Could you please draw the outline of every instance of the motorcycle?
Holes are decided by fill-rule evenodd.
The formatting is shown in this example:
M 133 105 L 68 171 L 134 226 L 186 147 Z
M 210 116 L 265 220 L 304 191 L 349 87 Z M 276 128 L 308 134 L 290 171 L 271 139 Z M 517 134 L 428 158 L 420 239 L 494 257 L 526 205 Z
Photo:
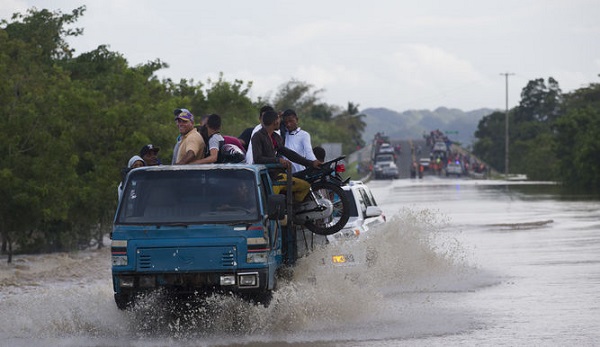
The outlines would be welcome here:
M 296 173 L 293 176 L 304 180 L 310 183 L 310 191 L 305 201 L 294 207 L 294 215 L 293 219 L 295 224 L 302 225 L 315 234 L 324 235 L 330 235 L 335 233 L 342 229 L 348 221 L 350 212 L 350 201 L 342 187 L 348 183 L 349 179 L 343 180 L 339 173 L 343 165 L 340 163 L 346 156 L 341 156 L 322 164 L 320 169 L 314 169 L 310 168 Z

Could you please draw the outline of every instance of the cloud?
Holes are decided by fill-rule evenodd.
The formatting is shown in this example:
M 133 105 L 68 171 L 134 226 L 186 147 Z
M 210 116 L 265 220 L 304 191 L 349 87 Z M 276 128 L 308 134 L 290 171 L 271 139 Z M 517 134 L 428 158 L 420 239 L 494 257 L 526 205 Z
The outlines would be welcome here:
M 462 80 L 468 79 L 470 80 L 480 78 L 479 74 L 468 60 L 462 59 L 443 49 L 422 44 L 412 44 L 410 45 L 405 45 L 390 57 L 389 62 L 393 69 L 399 77 L 408 76 L 413 76 L 419 79 L 430 79 L 439 81 Z
M 427 0 L 416 2 L 383 1 L 375 6 L 366 6 L 359 0 L 304 1 L 301 6 L 296 3 L 267 0 L 240 3 L 233 7 L 224 2 L 141 0 L 88 2 L 86 14 L 74 25 L 86 29 L 83 36 L 68 39 L 77 54 L 92 50 L 101 44 L 108 44 L 111 50 L 122 53 L 132 66 L 159 58 L 171 67 L 158 72 L 159 77 L 182 78 L 203 82 L 223 72 L 226 79 L 240 79 L 253 82 L 252 95 L 263 96 L 274 93 L 280 85 L 294 78 L 324 89 L 323 101 L 342 106 L 349 101 L 368 107 L 386 107 L 397 110 L 443 106 L 471 109 L 479 107 L 504 107 L 504 80 L 498 74 L 505 71 L 516 73 L 510 80 L 511 104 L 518 102 L 520 89 L 532 78 L 554 76 L 566 92 L 585 83 L 598 81 L 600 48 L 595 44 L 599 31 L 600 3 L 596 0 L 533 0 L 523 4 L 515 0 L 476 2 L 465 0 L 446 2 Z M 81 5 L 68 0 L 0 0 L 0 13 L 5 20 L 14 12 L 24 12 L 33 6 L 46 7 L 66 13 Z
M 0 14 L 2 14 L 1 19 L 10 20 L 11 15 L 17 12 L 24 14 L 29 7 L 25 1 L 15 0 L 2 0 L 0 3 Z
M 459 57 L 441 48 L 422 44 L 407 44 L 400 47 L 388 57 L 384 58 L 382 62 L 387 75 L 381 77 L 387 91 L 386 95 L 395 94 L 397 99 L 401 96 L 404 100 L 405 105 L 423 106 L 427 104 L 441 105 L 445 102 L 451 103 L 447 106 L 459 105 L 459 101 L 472 97 L 466 94 L 464 88 L 476 84 L 486 84 L 486 77 L 477 70 L 470 61 Z M 384 78 L 393 81 L 385 83 Z

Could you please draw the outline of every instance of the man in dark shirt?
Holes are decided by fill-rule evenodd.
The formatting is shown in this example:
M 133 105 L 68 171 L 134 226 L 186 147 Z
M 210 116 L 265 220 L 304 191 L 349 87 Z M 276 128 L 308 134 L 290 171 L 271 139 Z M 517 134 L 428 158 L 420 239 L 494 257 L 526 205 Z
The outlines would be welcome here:
M 251 139 L 254 164 L 271 164 L 276 163 L 280 164 L 286 169 L 291 167 L 291 163 L 288 159 L 296 163 L 309 167 L 319 168 L 322 162 L 316 160 L 312 161 L 307 159 L 290 149 L 285 147 L 283 140 L 275 131 L 280 128 L 279 115 L 274 111 L 266 111 L 262 117 L 262 127 Z M 292 190 L 295 201 L 303 201 L 309 191 L 310 183 L 293 176 L 293 185 Z M 285 182 L 288 177 L 284 174 L 273 173 L 272 177 L 276 180 Z M 275 186 L 274 189 L 277 194 L 286 187 L 283 186 Z M 289 159 L 281 157 L 284 156 Z

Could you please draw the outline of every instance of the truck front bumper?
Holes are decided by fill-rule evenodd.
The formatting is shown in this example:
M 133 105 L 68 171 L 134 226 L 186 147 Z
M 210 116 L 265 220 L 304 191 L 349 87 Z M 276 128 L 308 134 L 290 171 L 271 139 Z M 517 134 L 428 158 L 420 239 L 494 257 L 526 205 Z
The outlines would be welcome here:
M 250 269 L 235 271 L 213 272 L 162 273 L 153 273 L 125 272 L 113 273 L 113 284 L 115 293 L 136 293 L 144 291 L 148 291 L 161 288 L 183 294 L 190 294 L 220 292 L 228 292 L 245 293 L 265 291 L 269 289 L 268 271 L 267 267 L 262 269 Z

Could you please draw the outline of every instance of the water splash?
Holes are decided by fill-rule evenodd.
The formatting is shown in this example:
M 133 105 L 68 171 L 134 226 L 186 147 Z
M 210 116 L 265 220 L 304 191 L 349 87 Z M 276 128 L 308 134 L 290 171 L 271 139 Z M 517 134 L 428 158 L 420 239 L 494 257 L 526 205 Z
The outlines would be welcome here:
M 143 346 L 149 341 L 175 341 L 179 344 L 188 342 L 196 344 L 199 339 L 206 345 L 273 341 L 304 342 L 339 339 L 338 332 L 343 330 L 345 337 L 359 340 L 370 331 L 365 322 L 381 322 L 382 317 L 394 317 L 398 309 L 421 321 L 432 321 L 453 315 L 444 312 L 426 299 L 414 303 L 414 296 L 433 292 L 469 290 L 477 286 L 476 268 L 468 264 L 468 258 L 461 244 L 446 229 L 447 221 L 435 211 L 402 209 L 386 223 L 362 235 L 359 240 L 318 248 L 306 257 L 299 260 L 290 279 L 281 279 L 269 307 L 256 305 L 230 295 L 214 295 L 190 305 L 174 305 L 158 293 L 140 299 L 133 310 L 119 311 L 113 302 L 110 278 L 85 284 L 85 275 L 78 273 L 72 284 L 48 285 L 41 283 L 40 290 L 30 290 L 3 300 L 3 313 L 0 319 L 0 337 L 27 338 L 32 337 L 46 341 L 53 339 L 95 339 L 115 341 L 140 341 Z M 371 254 L 370 260 L 346 267 L 327 266 L 322 260 L 337 252 Z M 422 328 L 407 318 L 404 323 L 413 332 Z M 398 327 L 390 327 L 389 336 L 397 335 Z

